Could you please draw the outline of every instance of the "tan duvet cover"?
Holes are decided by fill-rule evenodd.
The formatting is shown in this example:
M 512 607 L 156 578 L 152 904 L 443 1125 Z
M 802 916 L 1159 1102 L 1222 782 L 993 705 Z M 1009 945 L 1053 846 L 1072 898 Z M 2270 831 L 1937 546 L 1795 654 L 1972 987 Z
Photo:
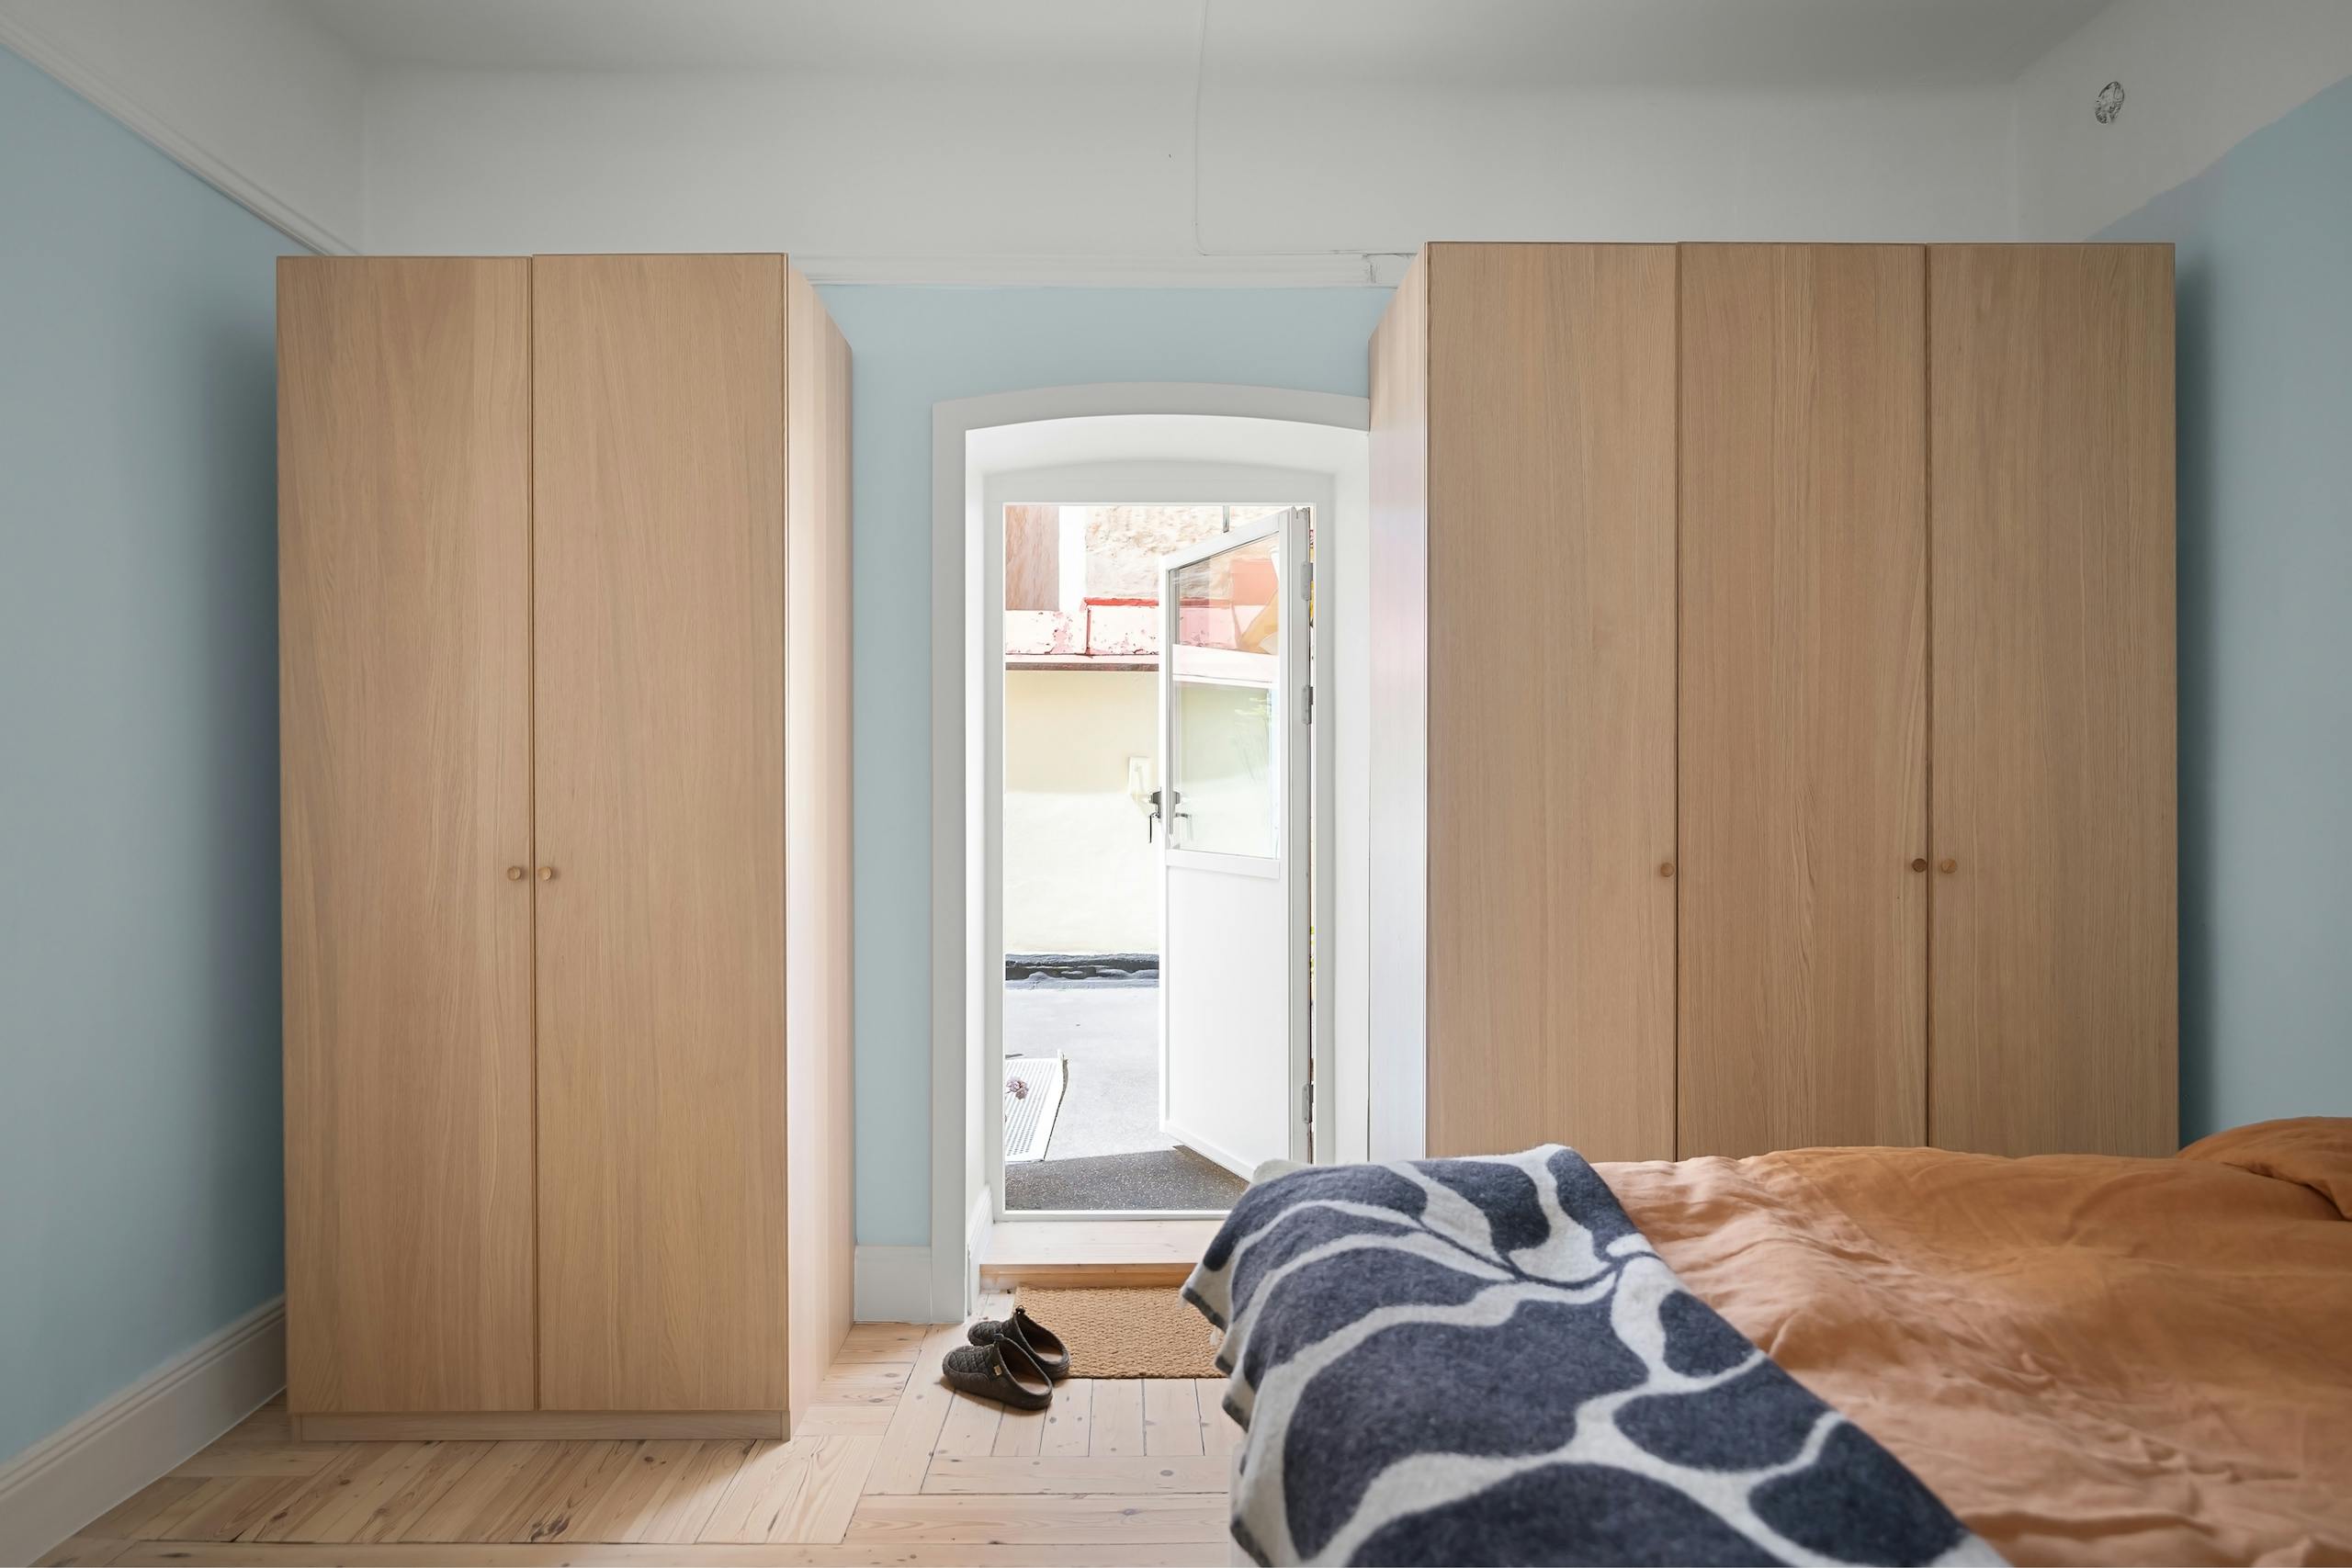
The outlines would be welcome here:
M 1688 1285 L 1799 1379 L 1883 1441 L 2015 1563 L 2352 1562 L 2352 1120 L 2310 1119 L 2253 1125 L 2207 1139 L 2168 1160 L 2055 1156 L 2015 1160 L 1926 1149 L 1836 1149 L 1598 1168 L 1635 1221 Z

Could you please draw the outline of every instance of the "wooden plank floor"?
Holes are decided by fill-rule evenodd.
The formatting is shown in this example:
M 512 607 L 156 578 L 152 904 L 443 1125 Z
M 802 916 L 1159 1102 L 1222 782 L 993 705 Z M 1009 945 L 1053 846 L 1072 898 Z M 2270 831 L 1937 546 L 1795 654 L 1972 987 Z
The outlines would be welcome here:
M 281 1398 L 43 1558 L 54 1564 L 679 1564 L 683 1565 L 1218 1564 L 1243 1561 L 1227 1539 L 1226 1473 L 1238 1430 L 1221 1410 L 1221 1382 L 1076 1380 L 1060 1385 L 1050 1411 L 1028 1414 L 954 1394 L 936 1377 L 940 1356 L 964 1340 L 962 1325 L 858 1325 L 792 1440 L 294 1443 Z

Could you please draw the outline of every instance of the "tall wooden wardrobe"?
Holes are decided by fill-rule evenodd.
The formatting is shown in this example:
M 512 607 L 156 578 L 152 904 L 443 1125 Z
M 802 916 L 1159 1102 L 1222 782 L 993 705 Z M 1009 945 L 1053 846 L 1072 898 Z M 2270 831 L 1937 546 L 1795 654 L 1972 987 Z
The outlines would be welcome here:
M 278 277 L 282 766 L 289 1404 L 305 1436 L 784 1435 L 846 1330 L 850 1315 L 848 353 L 807 282 L 778 255 L 282 259 Z
M 1426 1062 L 1425 1148 L 1436 1156 L 1562 1141 L 1595 1158 L 1660 1158 L 1838 1144 L 1926 1144 L 1991 1152 L 2167 1153 L 2177 1145 L 2172 254 L 2168 246 L 1431 244 L 1415 263 L 1373 343 L 1374 597 L 1384 632 L 1374 669 L 1373 925 L 1396 941 L 1373 1016 Z

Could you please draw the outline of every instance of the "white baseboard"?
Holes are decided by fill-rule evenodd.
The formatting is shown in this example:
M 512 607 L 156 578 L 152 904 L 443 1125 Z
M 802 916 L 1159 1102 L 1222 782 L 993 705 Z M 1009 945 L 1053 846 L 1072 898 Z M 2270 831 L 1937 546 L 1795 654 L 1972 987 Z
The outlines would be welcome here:
M 201 1450 L 286 1386 L 285 1305 L 281 1296 L 254 1309 L 116 1395 L 0 1466 L 0 1563 L 31 1562 L 89 1523 Z
M 960 1294 L 956 1302 L 941 1304 L 954 1307 L 953 1313 L 941 1321 L 959 1320 L 976 1309 L 978 1299 L 978 1262 L 989 1247 L 994 1225 L 994 1204 L 991 1191 L 984 1185 L 972 1194 L 967 1213 L 958 1280 Z
M 855 1248 L 854 1269 L 854 1317 L 860 1322 L 932 1323 L 932 1251 L 928 1247 L 860 1245 Z

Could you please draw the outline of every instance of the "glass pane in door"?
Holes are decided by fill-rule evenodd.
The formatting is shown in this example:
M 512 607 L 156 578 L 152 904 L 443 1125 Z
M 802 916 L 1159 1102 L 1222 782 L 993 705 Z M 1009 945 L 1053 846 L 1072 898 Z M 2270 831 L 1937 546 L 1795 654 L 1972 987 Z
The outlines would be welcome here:
M 1175 606 L 1175 639 L 1170 654 L 1172 751 L 1170 780 L 1175 790 L 1172 848 L 1271 858 L 1280 852 L 1279 664 L 1282 600 L 1279 536 L 1268 535 L 1174 570 L 1170 586 Z

